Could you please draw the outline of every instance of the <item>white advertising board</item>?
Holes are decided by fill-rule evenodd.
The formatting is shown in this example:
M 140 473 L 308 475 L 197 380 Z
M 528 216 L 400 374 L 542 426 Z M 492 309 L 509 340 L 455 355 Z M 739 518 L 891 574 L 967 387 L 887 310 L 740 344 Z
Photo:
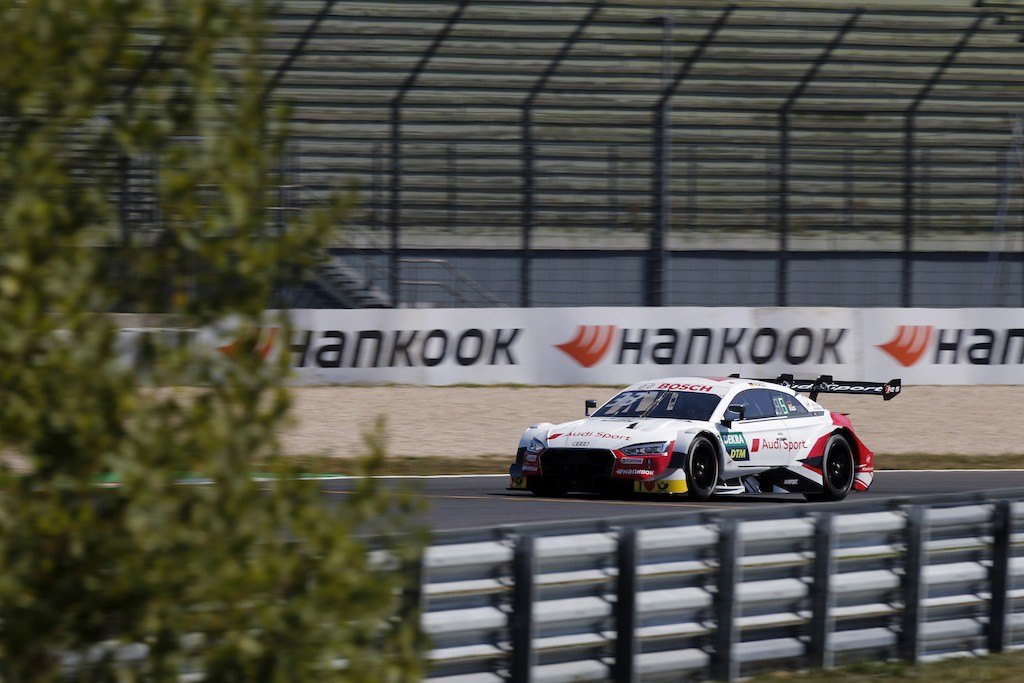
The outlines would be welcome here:
M 291 354 L 297 384 L 406 384 L 429 385 L 476 384 L 570 385 L 575 384 L 625 385 L 647 378 L 681 375 L 725 376 L 737 372 L 747 377 L 770 378 L 784 372 L 807 378 L 829 373 L 837 379 L 883 381 L 899 376 L 907 384 L 1024 384 L 1024 309 L 709 308 L 689 307 L 655 308 L 594 307 L 590 308 L 331 310 L 292 310 L 293 338 L 279 341 L 279 350 Z

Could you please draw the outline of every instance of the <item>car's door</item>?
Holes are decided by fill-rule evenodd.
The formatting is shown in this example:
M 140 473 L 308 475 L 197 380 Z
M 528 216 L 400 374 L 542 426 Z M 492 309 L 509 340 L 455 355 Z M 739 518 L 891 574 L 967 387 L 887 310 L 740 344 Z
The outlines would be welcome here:
M 781 391 L 771 390 L 773 400 L 778 412 L 781 411 L 787 418 L 786 423 L 789 430 L 789 457 L 790 461 L 806 456 L 813 445 L 817 435 L 821 433 L 823 423 L 826 421 L 821 411 L 814 413 L 809 411 L 793 396 Z
M 747 452 L 747 460 L 737 462 L 742 466 L 775 466 L 787 464 L 789 456 L 789 430 L 786 423 L 786 414 L 780 415 L 770 390 L 758 388 L 741 391 L 729 404 L 744 406 L 744 418 L 734 422 L 730 431 L 741 433 L 746 444 Z

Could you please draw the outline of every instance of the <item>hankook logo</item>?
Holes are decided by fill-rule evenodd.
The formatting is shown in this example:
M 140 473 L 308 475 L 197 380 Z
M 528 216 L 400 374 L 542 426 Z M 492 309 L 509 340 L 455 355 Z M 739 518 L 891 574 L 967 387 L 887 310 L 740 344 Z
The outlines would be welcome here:
M 933 326 L 906 326 L 900 325 L 897 330 L 896 335 L 891 341 L 877 346 L 887 353 L 904 367 L 909 367 L 917 363 L 927 349 L 932 337 L 933 331 Z
M 593 366 L 601 360 L 611 345 L 616 333 L 616 327 L 611 325 L 605 326 L 582 326 L 578 327 L 576 336 L 570 341 L 555 346 L 575 360 L 582 366 L 588 368 Z
M 929 363 L 935 365 L 969 364 L 974 365 L 1024 365 L 1024 328 L 939 328 L 932 326 L 910 326 L 900 325 L 893 339 L 877 346 L 904 367 L 909 367 L 919 363 Z
M 280 328 L 276 327 L 259 329 L 253 350 L 260 358 L 267 359 L 274 347 Z M 237 338 L 226 344 L 217 347 L 220 352 L 230 357 L 237 355 L 243 350 L 242 342 L 242 338 Z
M 772 327 L 680 328 L 621 328 L 611 325 L 581 325 L 571 340 L 555 346 L 586 368 L 594 366 L 610 354 L 610 362 L 619 365 L 720 365 L 735 366 L 750 363 L 760 365 L 772 362 L 784 362 L 788 367 L 809 364 L 844 364 L 846 328 L 776 328 Z

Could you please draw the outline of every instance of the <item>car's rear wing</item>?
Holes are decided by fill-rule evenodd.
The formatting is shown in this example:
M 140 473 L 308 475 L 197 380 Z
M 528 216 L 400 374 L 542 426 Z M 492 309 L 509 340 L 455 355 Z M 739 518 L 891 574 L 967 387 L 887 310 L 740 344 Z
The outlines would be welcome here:
M 877 395 L 888 401 L 898 395 L 901 391 L 901 379 L 895 378 L 883 383 L 862 381 L 850 381 L 834 380 L 831 375 L 822 375 L 815 379 L 795 379 L 792 374 L 782 374 L 771 380 L 761 380 L 788 387 L 799 392 L 808 393 L 811 400 L 816 400 L 820 393 L 855 394 Z M 732 377 L 740 377 L 737 373 Z

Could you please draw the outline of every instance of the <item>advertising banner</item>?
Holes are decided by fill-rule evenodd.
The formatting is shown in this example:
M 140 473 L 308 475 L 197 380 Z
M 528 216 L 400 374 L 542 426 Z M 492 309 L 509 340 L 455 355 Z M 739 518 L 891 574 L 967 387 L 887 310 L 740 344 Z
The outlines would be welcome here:
M 648 378 L 688 375 L 725 376 L 738 372 L 745 377 L 770 378 L 785 372 L 806 378 L 826 374 L 841 379 L 884 381 L 898 376 L 910 384 L 1024 384 L 1024 311 L 1011 309 L 761 308 L 654 308 L 594 307 L 586 308 L 551 308 L 291 310 L 294 327 L 291 340 L 272 336 L 275 351 L 290 354 L 297 384 L 522 384 L 527 385 L 628 384 Z
M 292 310 L 293 338 L 279 341 L 278 351 L 290 353 L 298 384 L 408 384 L 429 385 L 484 384 L 563 385 L 584 384 L 623 385 L 649 378 L 683 375 L 725 376 L 737 372 L 747 377 L 770 378 L 784 372 L 807 378 L 829 373 L 838 379 L 882 381 L 897 377 L 910 384 L 1024 384 L 1024 311 L 1016 309 L 713 308 L 688 307 L 653 308 L 596 307 L 590 308 L 328 310 Z
M 582 308 L 297 310 L 270 313 L 258 337 L 258 352 L 265 357 L 287 354 L 297 384 L 371 384 L 452 385 L 463 384 L 580 385 L 624 385 L 648 379 L 691 375 L 717 377 L 738 373 L 745 377 L 770 379 L 784 373 L 809 380 L 823 374 L 846 380 L 883 381 L 900 377 L 905 384 L 1024 384 L 1024 309 L 933 309 L 625 307 L 586 307 Z M 232 354 L 239 340 L 238 325 L 227 320 L 223 325 L 197 330 L 170 328 L 124 328 L 118 341 L 124 362 L 137 366 L 142 341 L 156 336 L 164 343 L 194 345 L 196 353 Z M 272 321 L 289 314 L 293 327 L 290 338 Z
M 901 376 L 906 384 L 1024 384 L 1024 310 L 1002 308 L 980 309 L 859 309 L 864 371 L 889 376 Z

